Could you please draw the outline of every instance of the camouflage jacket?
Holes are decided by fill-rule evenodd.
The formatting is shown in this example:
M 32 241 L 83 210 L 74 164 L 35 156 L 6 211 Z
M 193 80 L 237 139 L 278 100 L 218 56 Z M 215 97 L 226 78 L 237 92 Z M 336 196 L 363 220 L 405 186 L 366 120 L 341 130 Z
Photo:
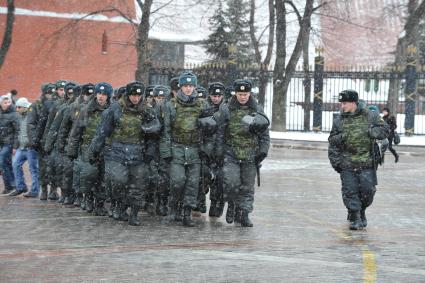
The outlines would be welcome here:
M 75 120 L 70 131 L 68 139 L 68 144 L 66 150 L 67 155 L 71 158 L 75 158 L 79 155 L 83 155 L 82 159 L 86 162 L 89 161 L 87 156 L 88 152 L 88 147 L 92 141 L 96 133 L 97 129 L 100 124 L 104 114 L 110 106 L 109 102 L 104 106 L 100 106 L 97 102 L 96 97 L 92 97 L 88 103 L 81 103 L 75 110 L 74 114 Z
M 328 157 L 333 168 L 338 172 L 342 170 L 348 170 L 358 168 L 374 168 L 374 143 L 376 139 L 380 140 L 385 139 L 388 135 L 388 126 L 379 115 L 379 113 L 360 107 L 353 113 L 341 113 L 338 117 L 334 119 L 332 129 L 329 138 Z
M 217 132 L 216 145 L 216 154 L 223 156 L 223 154 L 233 159 L 248 162 L 254 162 L 256 156 L 260 153 L 267 155 L 270 145 L 270 141 L 269 130 L 267 129 L 260 134 L 256 135 L 245 130 L 241 119 L 246 115 L 258 112 L 259 113 L 264 113 L 262 109 L 255 101 L 252 97 L 248 100 L 247 104 L 243 105 L 240 104 L 235 97 L 232 97 L 228 104 L 221 104 L 219 112 L 219 127 Z
M 151 149 L 147 148 L 153 144 L 148 141 L 152 138 L 142 132 L 142 124 L 147 122 L 153 119 L 157 119 L 156 113 L 152 107 L 142 102 L 137 105 L 132 105 L 129 101 L 127 95 L 124 95 L 118 102 L 114 102 L 107 111 L 104 112 L 101 122 L 89 147 L 89 155 L 98 157 L 104 149 L 104 159 L 119 162 L 128 165 L 133 165 L 148 161 L 145 153 Z
M 211 146 L 207 146 L 212 142 L 212 137 L 203 134 L 202 130 L 198 125 L 198 118 L 210 112 L 209 106 L 204 99 L 196 98 L 187 103 L 180 100 L 178 96 L 164 103 L 162 110 L 163 131 L 161 136 L 160 145 L 160 155 L 162 159 L 171 158 L 173 163 L 184 164 L 192 164 L 201 163 L 200 151 L 205 156 L 209 156 L 212 154 L 208 150 Z

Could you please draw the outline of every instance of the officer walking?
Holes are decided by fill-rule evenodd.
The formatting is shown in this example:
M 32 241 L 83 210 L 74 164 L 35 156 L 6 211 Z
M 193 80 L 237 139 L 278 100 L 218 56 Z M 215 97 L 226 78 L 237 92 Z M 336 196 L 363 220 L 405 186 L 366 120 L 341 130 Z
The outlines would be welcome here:
M 366 208 L 372 204 L 376 190 L 377 180 L 374 147 L 375 139 L 382 140 L 388 137 L 388 126 L 379 115 L 377 111 L 370 111 L 362 105 L 359 104 L 358 93 L 353 90 L 345 90 L 338 94 L 341 105 L 341 114 L 334 119 L 332 129 L 329 138 L 328 156 L 332 166 L 340 175 L 342 186 L 342 196 L 344 204 L 348 211 L 349 229 L 356 230 L 362 229 L 367 226 L 367 221 L 365 212 Z
M 96 134 L 90 145 L 89 151 L 89 155 L 92 162 L 96 160 L 102 151 L 104 146 L 105 174 L 105 182 L 110 184 L 112 191 L 111 202 L 115 203 L 113 214 L 114 219 L 126 220 L 122 218 L 129 204 L 131 208 L 131 214 L 129 220 L 129 225 L 141 225 L 138 216 L 139 209 L 145 205 L 146 183 L 148 171 L 148 165 L 150 161 L 146 153 L 149 149 L 148 134 L 158 133 L 160 130 L 160 124 L 156 116 L 153 108 L 145 103 L 143 98 L 144 86 L 141 82 L 135 82 L 127 84 L 126 88 L 126 92 L 119 101 L 111 105 L 110 109 L 106 112 L 96 132 Z
M 252 227 L 253 225 L 248 215 L 253 211 L 254 195 L 254 185 L 257 168 L 266 157 L 268 153 L 270 142 L 268 127 L 270 123 L 262 110 L 253 98 L 251 94 L 252 85 L 250 81 L 237 79 L 233 85 L 235 95 L 231 97 L 229 103 L 220 105 L 220 114 L 222 121 L 217 134 L 217 159 L 223 162 L 224 188 L 223 199 L 228 202 L 228 207 L 225 220 L 229 223 L 233 223 L 235 215 L 235 205 L 241 209 L 241 215 L 236 217 L 240 219 L 242 227 Z
M 164 105 L 163 114 L 164 127 L 161 139 L 160 151 L 161 157 L 166 162 L 171 162 L 170 169 L 170 179 L 171 185 L 169 203 L 169 219 L 178 221 L 180 217 L 179 203 L 181 203 L 184 209 L 183 222 L 183 226 L 193 227 L 195 224 L 191 217 L 192 209 L 196 207 L 199 185 L 201 158 L 206 159 L 209 153 L 205 152 L 207 148 L 208 139 L 208 135 L 216 129 L 216 121 L 208 114 L 208 106 L 205 100 L 199 98 L 195 90 L 197 83 L 197 77 L 192 73 L 186 72 L 179 75 L 179 83 L 180 89 L 174 97 Z

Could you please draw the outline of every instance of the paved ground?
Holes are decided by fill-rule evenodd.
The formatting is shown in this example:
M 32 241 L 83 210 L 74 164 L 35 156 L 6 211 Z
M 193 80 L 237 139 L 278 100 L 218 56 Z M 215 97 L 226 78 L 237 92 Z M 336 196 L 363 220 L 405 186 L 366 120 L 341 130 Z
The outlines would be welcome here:
M 0 197 L 0 282 L 253 282 L 425 282 L 425 175 L 423 155 L 401 155 L 401 162 L 395 165 L 389 155 L 384 167 L 379 169 L 379 185 L 374 204 L 368 211 L 369 227 L 364 231 L 350 232 L 347 227 L 346 213 L 341 200 L 339 177 L 331 170 L 325 151 L 299 150 L 283 148 L 274 148 L 262 171 L 262 186 L 256 192 L 255 210 L 252 216 L 254 223 L 254 228 L 243 228 L 225 223 L 224 219 L 210 219 L 206 216 L 197 217 L 197 228 L 185 228 L 178 225 L 162 225 L 159 218 L 154 218 L 142 213 L 142 227 L 132 227 L 120 222 L 115 222 L 105 217 L 96 217 L 74 208 L 64 208 L 55 203 L 18 198 Z

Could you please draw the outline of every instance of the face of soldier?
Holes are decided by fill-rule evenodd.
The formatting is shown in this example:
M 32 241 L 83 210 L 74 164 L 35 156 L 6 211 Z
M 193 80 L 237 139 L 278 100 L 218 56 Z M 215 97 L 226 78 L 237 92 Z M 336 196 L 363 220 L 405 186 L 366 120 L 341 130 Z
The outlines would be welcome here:
M 389 113 L 385 110 L 383 110 L 382 115 L 385 117 L 389 115 Z
M 58 88 L 56 91 L 58 96 L 61 98 L 63 98 L 65 93 L 65 92 L 64 88 Z
M 9 99 L 4 99 L 1 104 L 1 108 L 4 112 L 6 110 L 10 107 L 11 103 L 11 100 Z
M 86 102 L 90 100 L 89 99 L 91 98 L 91 95 L 83 95 L 83 99 L 85 103 Z
M 96 97 L 97 101 L 99 105 L 103 106 L 106 105 L 108 97 L 106 94 L 98 93 L 97 92 Z
M 237 92 L 235 93 L 237 101 L 242 105 L 246 104 L 248 101 L 250 96 L 250 92 Z
M 165 97 L 163 96 L 157 96 L 154 98 L 157 103 L 162 103 L 163 100 L 164 102 Z
M 222 100 L 223 96 L 221 95 L 211 95 L 210 98 L 212 103 L 216 105 L 220 104 L 220 103 Z
M 195 89 L 195 86 L 191 85 L 183 85 L 181 88 L 181 89 L 184 95 L 185 94 L 187 96 L 193 95 L 192 94 Z
M 51 100 L 52 98 L 52 93 L 47 93 L 46 92 L 45 97 L 47 100 Z
M 135 95 L 133 94 L 128 96 L 131 103 L 135 105 L 139 104 L 140 100 L 141 102 L 142 96 L 140 95 Z
M 146 102 L 150 104 L 152 103 L 153 99 L 153 97 L 152 96 L 148 96 L 147 98 L 146 96 Z
M 348 113 L 349 112 L 354 113 L 357 108 L 357 104 L 354 102 L 341 102 L 341 109 L 344 113 Z

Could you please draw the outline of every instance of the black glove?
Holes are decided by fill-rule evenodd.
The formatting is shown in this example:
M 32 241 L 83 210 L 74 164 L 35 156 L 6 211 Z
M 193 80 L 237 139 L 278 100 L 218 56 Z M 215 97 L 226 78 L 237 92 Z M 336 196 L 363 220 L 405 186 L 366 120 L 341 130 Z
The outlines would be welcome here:
M 258 166 L 259 163 L 260 165 L 261 163 L 267 156 L 267 154 L 261 152 L 257 154 L 255 158 L 255 162 Z
M 204 152 L 202 151 L 200 151 L 199 154 L 200 159 L 207 163 L 208 163 L 209 159 L 208 155 Z
M 342 169 L 341 171 L 341 168 L 337 167 L 333 167 L 334 169 L 337 173 L 341 173 Z
M 172 161 L 172 157 L 165 157 L 167 158 L 163 158 L 163 161 L 168 164 Z

